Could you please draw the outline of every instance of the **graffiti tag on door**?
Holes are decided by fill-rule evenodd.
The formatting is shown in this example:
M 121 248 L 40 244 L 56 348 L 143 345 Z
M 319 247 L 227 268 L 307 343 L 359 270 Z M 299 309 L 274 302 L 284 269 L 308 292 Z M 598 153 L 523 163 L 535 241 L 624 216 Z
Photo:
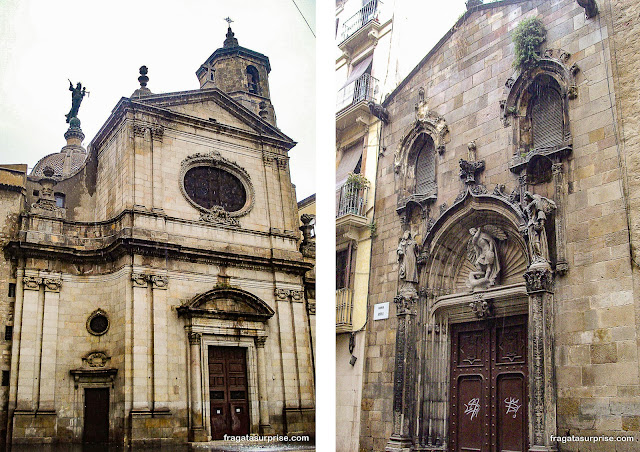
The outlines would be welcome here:
M 463 414 L 471 414 L 470 419 L 473 420 L 473 418 L 477 416 L 480 410 L 480 405 L 479 398 L 473 398 L 466 404 L 465 405 L 465 413 Z

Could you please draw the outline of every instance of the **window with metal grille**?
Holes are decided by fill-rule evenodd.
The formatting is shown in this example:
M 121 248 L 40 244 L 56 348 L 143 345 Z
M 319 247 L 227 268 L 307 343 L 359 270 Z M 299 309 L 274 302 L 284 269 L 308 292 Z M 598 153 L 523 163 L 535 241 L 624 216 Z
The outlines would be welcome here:
M 421 148 L 416 159 L 415 174 L 416 185 L 415 192 L 417 194 L 427 194 L 432 192 L 436 189 L 435 172 L 435 159 L 433 142 L 424 135 L 417 140 Z
M 561 97 L 557 90 L 549 87 L 539 87 L 540 93 L 533 99 L 531 113 L 533 140 L 533 145 L 534 149 L 554 148 L 563 144 L 563 110 Z
M 6 325 L 5 329 L 4 340 L 6 341 L 10 341 L 12 340 L 13 330 L 13 326 L 9 325 Z
M 15 298 L 16 294 L 16 284 L 14 283 L 9 283 L 8 288 L 8 297 L 11 298 Z

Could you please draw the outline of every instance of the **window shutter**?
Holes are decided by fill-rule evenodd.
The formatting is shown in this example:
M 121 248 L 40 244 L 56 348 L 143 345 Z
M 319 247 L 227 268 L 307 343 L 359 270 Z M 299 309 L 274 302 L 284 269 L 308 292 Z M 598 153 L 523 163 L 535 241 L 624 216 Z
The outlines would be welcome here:
M 416 165 L 416 187 L 415 194 L 428 194 L 433 192 L 436 188 L 435 177 L 435 158 L 432 146 L 425 146 L 420 152 L 417 158 Z
M 555 89 L 548 88 L 543 90 L 539 96 L 535 99 L 532 109 L 532 121 L 533 141 L 534 149 L 552 148 L 563 144 L 563 118 L 562 103 L 560 95 Z

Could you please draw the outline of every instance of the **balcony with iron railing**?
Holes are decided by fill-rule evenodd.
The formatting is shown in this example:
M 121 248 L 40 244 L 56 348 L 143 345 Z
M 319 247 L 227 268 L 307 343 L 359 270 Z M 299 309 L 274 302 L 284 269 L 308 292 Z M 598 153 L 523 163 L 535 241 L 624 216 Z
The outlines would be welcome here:
M 353 182 L 347 182 L 336 190 L 336 200 L 337 204 L 336 209 L 336 219 L 350 215 L 366 218 L 366 199 L 368 188 Z
M 374 100 L 374 96 L 375 88 L 379 81 L 368 73 L 364 73 L 355 80 L 342 88 L 338 91 L 337 100 L 337 111 L 341 112 L 351 106 L 363 103 L 368 111 L 368 102 Z
M 351 331 L 352 327 L 353 307 L 353 290 L 348 288 L 343 288 L 336 290 L 336 332 L 346 332 Z
M 342 43 L 355 34 L 364 27 L 371 22 L 378 19 L 380 0 L 371 0 L 360 9 L 351 17 L 345 21 L 342 26 L 339 41 Z

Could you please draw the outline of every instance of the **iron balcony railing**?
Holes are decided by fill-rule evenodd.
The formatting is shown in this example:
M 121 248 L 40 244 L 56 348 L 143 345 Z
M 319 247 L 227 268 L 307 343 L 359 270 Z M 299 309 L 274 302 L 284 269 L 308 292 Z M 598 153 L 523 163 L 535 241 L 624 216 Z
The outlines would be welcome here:
M 367 73 L 363 73 L 360 77 L 338 91 L 337 102 L 337 111 L 340 111 L 350 106 L 362 101 L 368 101 L 373 100 L 375 87 L 379 81 Z
M 353 303 L 353 290 L 348 288 L 344 288 L 336 290 L 336 327 L 349 327 L 352 325 Z
M 347 182 L 336 190 L 336 199 L 337 203 L 336 210 L 336 219 L 347 215 L 355 215 L 365 217 L 366 215 L 366 200 L 367 188 L 354 183 Z
M 355 14 L 344 22 L 342 26 L 342 30 L 340 36 L 340 42 L 343 42 L 372 20 L 377 19 L 379 11 L 379 0 L 372 0 L 366 4 Z

